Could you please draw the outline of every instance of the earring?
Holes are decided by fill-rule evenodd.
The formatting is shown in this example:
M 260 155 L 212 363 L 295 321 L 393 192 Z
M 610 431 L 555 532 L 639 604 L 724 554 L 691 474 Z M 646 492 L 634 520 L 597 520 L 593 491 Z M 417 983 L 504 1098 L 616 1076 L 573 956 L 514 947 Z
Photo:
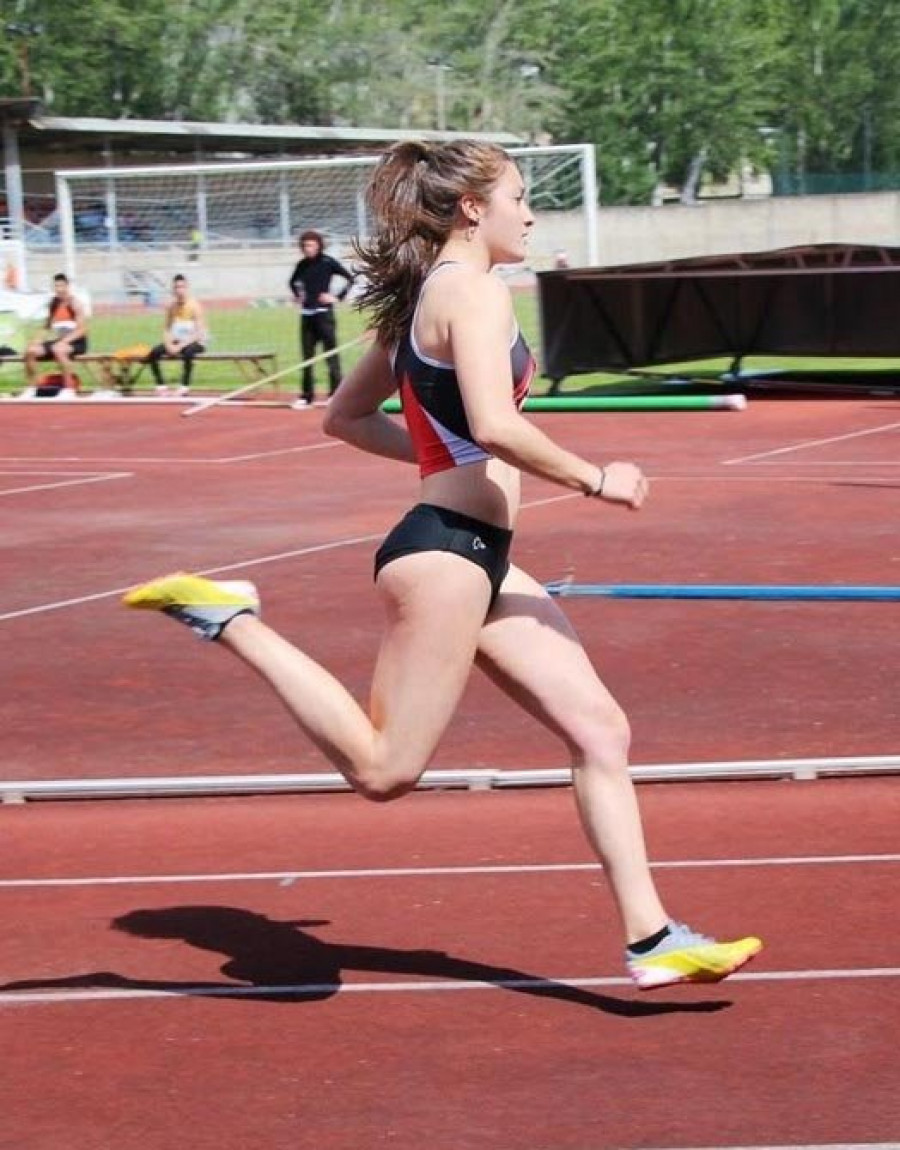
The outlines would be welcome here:
M 471 242 L 477 230 L 480 221 L 476 218 L 469 220 L 466 236 L 467 242 Z

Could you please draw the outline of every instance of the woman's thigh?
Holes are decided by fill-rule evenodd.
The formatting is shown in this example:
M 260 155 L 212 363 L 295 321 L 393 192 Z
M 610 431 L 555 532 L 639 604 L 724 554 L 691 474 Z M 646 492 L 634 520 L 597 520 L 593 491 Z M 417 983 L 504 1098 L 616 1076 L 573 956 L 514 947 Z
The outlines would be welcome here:
M 600 679 L 569 620 L 541 584 L 520 569 L 512 566 L 478 639 L 477 664 L 508 695 L 552 731 L 559 735 L 577 753 L 591 746 L 601 729 L 622 731 L 626 721 L 616 701 Z
M 489 580 L 483 570 L 462 557 L 448 552 L 421 552 L 394 559 L 379 571 L 377 585 L 386 609 L 386 625 L 372 681 L 370 713 L 379 738 L 378 759 L 395 773 L 417 775 L 427 764 L 458 705 L 471 672 L 491 592 Z

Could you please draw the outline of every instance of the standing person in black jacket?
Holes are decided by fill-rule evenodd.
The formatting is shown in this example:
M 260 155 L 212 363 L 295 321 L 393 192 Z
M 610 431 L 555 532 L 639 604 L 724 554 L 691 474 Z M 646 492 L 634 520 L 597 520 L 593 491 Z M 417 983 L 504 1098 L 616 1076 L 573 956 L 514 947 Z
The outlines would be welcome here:
M 299 303 L 301 310 L 300 339 L 303 359 L 307 360 L 314 356 L 316 347 L 321 344 L 324 351 L 331 351 L 337 346 L 334 304 L 345 298 L 355 277 L 339 261 L 324 253 L 324 238 L 318 231 L 308 230 L 301 234 L 299 244 L 303 257 L 296 265 L 289 282 L 290 290 Z M 294 407 L 309 407 L 314 401 L 314 379 L 312 366 L 304 366 L 302 373 L 301 395 Z M 334 395 L 341 378 L 339 356 L 333 355 L 326 360 L 329 374 L 330 394 Z M 337 276 L 346 280 L 344 289 L 335 295 L 330 290 L 332 278 Z

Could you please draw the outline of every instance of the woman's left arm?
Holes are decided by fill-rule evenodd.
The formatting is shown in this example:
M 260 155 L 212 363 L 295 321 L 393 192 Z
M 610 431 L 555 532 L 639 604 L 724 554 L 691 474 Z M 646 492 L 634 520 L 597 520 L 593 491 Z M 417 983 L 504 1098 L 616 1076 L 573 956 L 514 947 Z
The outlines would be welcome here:
M 648 485 L 639 468 L 630 462 L 612 461 L 601 466 L 563 448 L 519 412 L 514 403 L 509 349 L 514 317 L 508 290 L 494 276 L 475 276 L 453 298 L 449 326 L 453 358 L 469 425 L 475 440 L 489 453 L 527 473 L 579 492 L 637 508 L 644 502 Z
M 406 429 L 400 422 L 381 411 L 381 404 L 395 392 L 396 384 L 388 352 L 382 345 L 376 342 L 344 379 L 329 403 L 323 423 L 324 433 L 370 453 L 404 462 L 415 463 L 415 455 L 411 439 Z
M 510 337 L 515 321 L 508 289 L 494 276 L 477 275 L 470 278 L 453 296 L 449 328 L 453 359 L 470 428 L 475 439 L 486 451 L 523 471 L 588 494 L 597 489 L 601 478 L 600 468 L 561 447 L 518 412 L 514 403 L 510 355 Z

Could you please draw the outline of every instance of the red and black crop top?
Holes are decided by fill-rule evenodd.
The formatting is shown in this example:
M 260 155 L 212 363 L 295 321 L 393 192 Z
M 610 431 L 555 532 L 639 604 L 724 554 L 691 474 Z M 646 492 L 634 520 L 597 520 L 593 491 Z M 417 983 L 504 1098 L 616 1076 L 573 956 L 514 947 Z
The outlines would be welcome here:
M 418 350 L 413 333 L 414 318 L 409 330 L 396 346 L 393 357 L 394 374 L 399 388 L 405 422 L 411 437 L 422 477 L 453 468 L 487 460 L 492 457 L 475 440 L 470 429 L 454 366 L 425 356 Z M 521 332 L 517 330 L 509 352 L 513 386 L 513 400 L 521 410 L 536 372 L 536 363 Z

